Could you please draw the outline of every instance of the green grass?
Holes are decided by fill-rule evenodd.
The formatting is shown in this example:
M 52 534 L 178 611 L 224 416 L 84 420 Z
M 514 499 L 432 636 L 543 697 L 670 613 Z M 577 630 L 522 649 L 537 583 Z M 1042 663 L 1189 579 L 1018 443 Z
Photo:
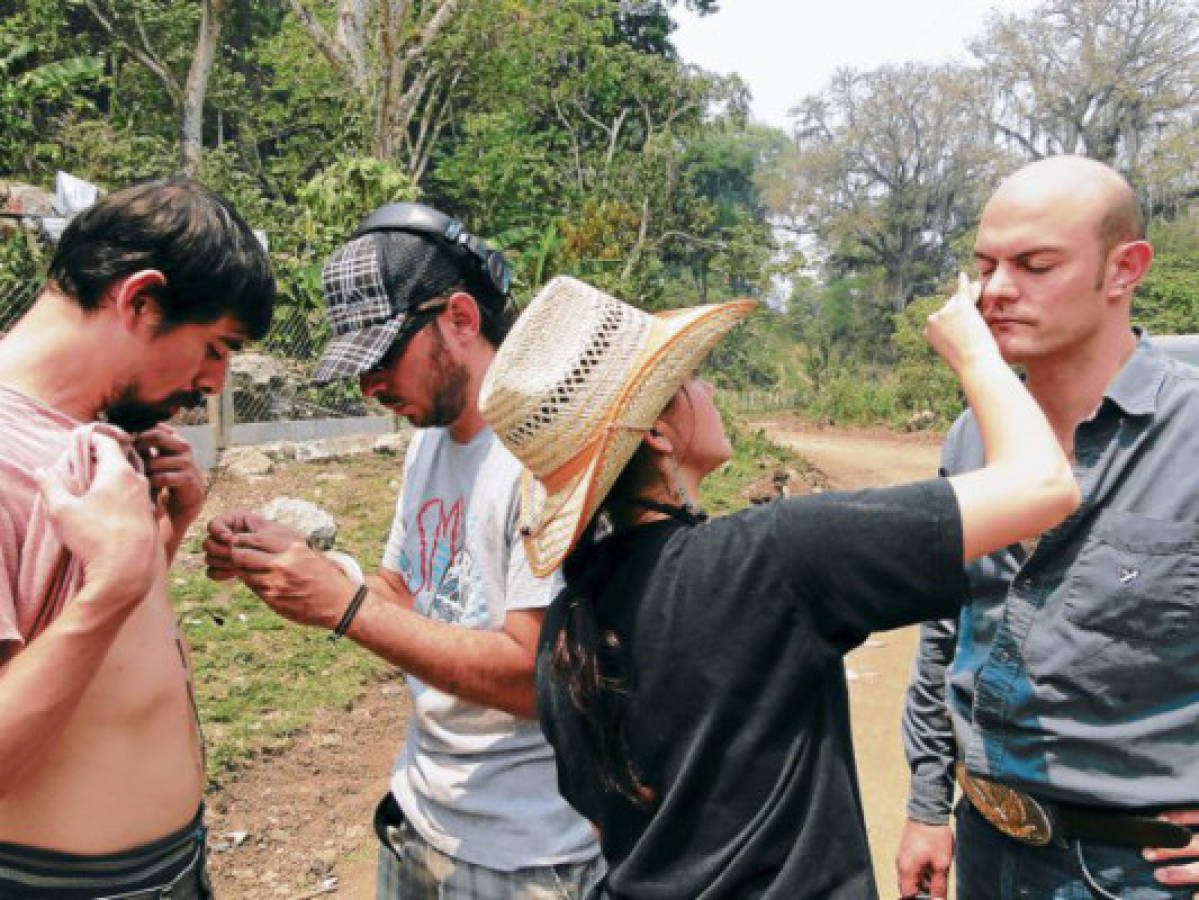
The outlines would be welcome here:
M 192 536 L 171 575 L 173 598 L 184 634 L 191 646 L 201 721 L 207 744 L 209 782 L 215 787 L 249 758 L 283 750 L 321 708 L 350 708 L 367 686 L 390 672 L 392 667 L 348 641 L 328 642 L 326 631 L 294 625 L 280 618 L 243 587 L 238 585 L 227 605 L 220 599 L 218 586 L 206 579 L 199 567 L 200 537 Z M 370 455 L 335 463 L 282 465 L 267 483 L 254 487 L 239 483 L 223 484 L 217 509 L 236 505 L 257 506 L 267 497 L 283 493 L 322 504 L 339 520 L 338 548 L 354 555 L 369 572 L 379 560 L 395 506 L 400 459 Z M 773 467 L 800 465 L 787 450 L 769 442 L 762 432 L 748 432 L 732 427 L 736 455 L 726 467 L 705 481 L 703 501 L 709 512 L 720 514 L 745 505 L 741 495 L 749 484 L 769 476 Z M 321 481 L 334 471 L 349 476 L 343 481 Z M 204 521 L 216 510 L 205 510 Z
M 392 670 L 388 664 L 346 640 L 332 644 L 323 630 L 295 625 L 276 615 L 243 586 L 237 586 L 227 604 L 219 595 L 219 587 L 205 578 L 199 564 L 201 537 L 194 534 L 184 547 L 185 557 L 172 573 L 172 599 L 180 616 L 181 628 L 191 646 L 200 719 L 206 740 L 209 782 L 215 787 L 249 757 L 281 750 L 307 726 L 319 708 L 348 708 L 360 697 L 366 686 Z M 381 556 L 394 509 L 401 460 L 370 455 L 340 462 L 281 465 L 268 482 L 254 486 L 255 494 L 241 493 L 249 487 L 238 482 L 221 485 L 220 509 L 235 505 L 258 506 L 269 496 L 285 494 L 321 504 L 337 518 L 340 528 L 336 546 L 356 557 L 369 572 Z M 331 472 L 349 476 L 343 481 L 321 481 Z M 204 521 L 216 510 L 205 510 Z

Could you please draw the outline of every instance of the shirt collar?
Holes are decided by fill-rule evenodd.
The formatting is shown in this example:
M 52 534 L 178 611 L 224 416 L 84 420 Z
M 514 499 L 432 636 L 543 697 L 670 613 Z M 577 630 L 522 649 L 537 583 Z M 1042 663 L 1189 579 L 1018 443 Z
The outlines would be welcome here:
M 1150 341 L 1148 333 L 1139 327 L 1133 327 L 1138 340 L 1132 354 L 1105 390 L 1104 396 L 1130 415 L 1151 415 L 1155 412 L 1162 382 L 1165 376 L 1169 361 L 1167 356 Z

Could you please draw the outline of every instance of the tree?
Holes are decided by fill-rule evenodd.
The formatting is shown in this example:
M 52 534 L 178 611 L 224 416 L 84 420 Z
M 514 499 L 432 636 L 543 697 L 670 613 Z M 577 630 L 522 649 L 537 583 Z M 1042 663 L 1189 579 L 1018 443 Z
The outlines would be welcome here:
M 174 14 L 174 21 L 188 21 L 191 4 L 177 9 L 164 8 L 162 3 L 151 4 L 143 0 L 79 0 L 109 36 L 114 41 L 156 78 L 179 115 L 179 141 L 180 163 L 183 174 L 193 177 L 199 169 L 203 150 L 204 111 L 209 82 L 219 46 L 224 17 L 231 0 L 201 0 L 200 14 L 185 80 L 181 84 L 172 64 L 169 39 L 166 50 L 153 38 L 146 24 L 147 16 L 168 24 L 172 19 L 163 13 Z
M 1026 15 L 993 15 L 981 37 L 971 44 L 992 99 L 988 106 L 992 123 L 1014 148 L 1035 158 L 1056 154 L 1082 154 L 1111 163 L 1140 181 L 1153 168 L 1158 152 L 1173 153 L 1179 133 L 1184 133 L 1192 155 L 1183 165 L 1188 171 L 1193 167 L 1196 139 L 1195 105 L 1199 95 L 1199 10 L 1192 0 L 1050 0 Z
M 826 266 L 834 277 L 877 265 L 885 274 L 885 289 L 894 310 L 901 311 L 915 294 L 929 290 L 948 262 L 952 239 L 973 225 L 982 198 L 994 179 L 998 158 L 988 125 L 976 114 L 978 101 L 971 73 L 951 66 L 935 67 L 908 63 L 865 72 L 842 69 L 822 93 L 807 97 L 794 110 L 794 147 L 764 179 L 764 191 L 781 224 L 799 234 L 818 237 L 826 252 Z
M 472 0 L 435 0 L 421 3 L 416 0 L 337 0 L 336 25 L 330 32 L 312 4 L 303 0 L 288 0 L 296 17 L 316 47 L 372 113 L 374 121 L 369 152 L 378 159 L 399 159 L 413 180 L 421 180 L 460 83 L 469 71 L 469 57 L 460 45 L 451 52 L 440 52 L 439 41 L 472 4 Z

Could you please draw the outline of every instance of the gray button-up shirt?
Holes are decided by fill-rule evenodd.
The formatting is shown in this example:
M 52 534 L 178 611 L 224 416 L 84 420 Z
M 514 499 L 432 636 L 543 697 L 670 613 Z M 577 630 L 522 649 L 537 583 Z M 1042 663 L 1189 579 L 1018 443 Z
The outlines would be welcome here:
M 925 624 L 903 720 L 903 735 L 912 775 L 908 816 L 931 824 L 947 821 L 952 795 L 951 762 L 960 755 L 970 770 L 1057 801 L 1136 808 L 1199 802 L 1199 370 L 1168 358 L 1142 335 L 1132 356 L 1109 386 L 1096 413 L 1075 430 L 1075 468 L 1083 499 L 1080 508 L 1062 524 L 1044 534 L 1031 553 L 1016 545 L 968 566 L 970 590 L 959 620 Z M 982 443 L 969 411 L 954 424 L 943 450 L 944 467 L 951 475 L 983 466 Z

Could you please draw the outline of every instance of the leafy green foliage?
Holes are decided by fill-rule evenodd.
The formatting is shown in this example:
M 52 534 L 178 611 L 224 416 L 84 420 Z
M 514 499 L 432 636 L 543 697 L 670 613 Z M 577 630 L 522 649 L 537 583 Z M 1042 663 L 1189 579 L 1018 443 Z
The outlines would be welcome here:
M 903 313 L 896 316 L 896 329 L 894 339 L 899 358 L 895 371 L 897 402 L 908 415 L 926 412 L 933 413 L 938 424 L 943 427 L 951 423 L 965 406 L 955 375 L 950 368 L 942 362 L 925 339 L 923 332 L 927 317 L 943 305 L 944 297 L 928 297 L 915 300 Z
M 1155 255 L 1151 269 L 1139 288 L 1134 301 L 1134 321 L 1148 328 L 1151 334 L 1186 333 L 1199 333 L 1199 217 L 1189 217 L 1172 222 L 1155 223 L 1149 234 L 1155 249 Z

